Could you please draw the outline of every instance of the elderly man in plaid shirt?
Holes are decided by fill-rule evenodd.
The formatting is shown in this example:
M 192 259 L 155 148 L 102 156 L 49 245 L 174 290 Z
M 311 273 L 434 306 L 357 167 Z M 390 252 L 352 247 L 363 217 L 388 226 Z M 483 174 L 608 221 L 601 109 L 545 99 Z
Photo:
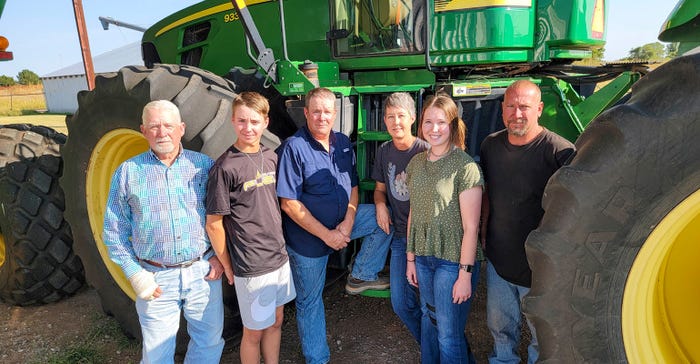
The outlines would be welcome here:
M 121 267 L 137 295 L 136 305 L 143 337 L 142 363 L 173 363 L 176 338 L 182 309 L 187 320 L 190 341 L 185 359 L 185 363 L 219 363 L 224 344 L 223 332 L 222 266 L 213 252 L 205 230 L 205 196 L 208 172 L 213 162 L 207 155 L 183 149 L 180 143 L 185 129 L 177 106 L 169 101 L 161 100 L 148 103 L 143 109 L 141 131 L 149 142 L 150 150 L 123 162 L 113 175 L 105 215 L 103 237 L 111 259 Z

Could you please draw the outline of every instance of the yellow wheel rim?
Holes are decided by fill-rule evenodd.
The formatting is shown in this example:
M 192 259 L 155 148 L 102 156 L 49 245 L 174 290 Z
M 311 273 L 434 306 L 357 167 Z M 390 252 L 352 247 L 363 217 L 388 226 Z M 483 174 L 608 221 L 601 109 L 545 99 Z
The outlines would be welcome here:
M 102 239 L 102 235 L 105 209 L 111 180 L 113 173 L 122 162 L 148 149 L 148 144 L 142 134 L 130 129 L 116 129 L 104 135 L 96 145 L 91 155 L 86 173 L 86 203 L 88 211 L 90 226 L 96 246 L 106 267 L 114 280 L 126 294 L 135 300 L 135 295 L 129 282 L 124 275 L 120 267 L 110 260 L 106 247 Z
M 0 234 L 0 267 L 2 267 L 5 262 L 5 258 L 6 252 L 4 236 L 1 232 Z
M 661 220 L 652 232 L 640 250 L 632 266 L 624 291 L 622 307 L 622 331 L 627 358 L 630 363 L 693 363 L 700 362 L 700 348 L 697 344 L 700 340 L 700 315 L 696 312 L 700 306 L 700 290 L 698 286 L 700 275 L 700 189 L 683 201 Z

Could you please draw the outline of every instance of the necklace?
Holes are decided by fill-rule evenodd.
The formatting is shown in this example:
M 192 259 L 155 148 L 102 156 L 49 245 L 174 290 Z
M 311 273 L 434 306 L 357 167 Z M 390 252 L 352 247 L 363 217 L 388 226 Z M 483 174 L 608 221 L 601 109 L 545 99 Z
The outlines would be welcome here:
M 248 153 L 244 152 L 242 152 L 250 161 L 255 167 L 257 169 L 258 175 L 256 178 L 263 174 L 264 174 L 264 159 L 262 151 L 262 149 L 260 146 L 259 151 L 261 162 L 260 168 L 258 170 L 257 166 L 253 160 Z
M 452 147 L 448 147 L 443 153 L 439 154 L 434 153 L 431 146 L 431 148 L 429 150 L 429 156 L 431 156 L 435 158 L 437 160 L 448 154 L 448 153 L 452 151 L 453 148 Z

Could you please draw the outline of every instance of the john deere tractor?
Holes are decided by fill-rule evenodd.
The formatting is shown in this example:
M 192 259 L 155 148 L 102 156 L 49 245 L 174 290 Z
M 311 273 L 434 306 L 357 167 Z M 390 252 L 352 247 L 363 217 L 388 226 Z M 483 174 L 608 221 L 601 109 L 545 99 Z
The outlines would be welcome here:
M 187 127 L 183 145 L 216 158 L 235 140 L 231 119 L 231 101 L 239 91 L 259 91 L 271 101 L 271 123 L 264 144 L 272 148 L 303 125 L 303 94 L 320 84 L 337 94 L 338 118 L 334 126 L 355 141 L 362 192 L 374 188 L 368 177 L 377 144 L 389 139 L 382 121 L 382 100 L 389 92 L 411 92 L 420 108 L 425 97 L 436 92 L 448 92 L 459 105 L 468 128 L 467 151 L 479 161 L 479 145 L 485 136 L 502 128 L 500 105 L 506 87 L 517 79 L 528 79 L 540 86 L 545 107 L 540 123 L 578 144 L 578 156 L 550 179 L 543 202 L 546 212 L 541 226 L 529 236 L 526 246 L 533 273 L 533 287 L 525 303 L 526 313 L 536 326 L 543 362 L 700 362 L 698 339 L 700 291 L 691 283 L 699 279 L 700 237 L 700 119 L 700 54 L 679 57 L 645 76 L 646 69 L 636 64 L 612 64 L 595 67 L 580 67 L 576 61 L 591 58 L 593 50 L 605 44 L 607 9 L 605 0 L 441 0 L 206 0 L 166 17 L 145 32 L 142 43 L 144 66 L 127 66 L 113 74 L 97 78 L 95 90 L 78 94 L 79 109 L 68 122 L 69 140 L 61 147 L 65 216 L 72 229 L 75 250 L 84 264 L 87 281 L 98 290 L 105 311 L 115 316 L 127 333 L 139 337 L 139 326 L 133 306 L 134 293 L 119 268 L 110 261 L 100 234 L 111 174 L 121 162 L 149 148 L 139 131 L 141 108 L 152 99 L 168 99 L 180 106 Z M 662 29 L 661 40 L 698 46 L 700 0 L 681 0 Z M 226 303 L 230 317 L 237 313 L 233 290 L 226 285 Z M 342 268 L 348 264 L 347 255 L 340 254 L 330 263 Z

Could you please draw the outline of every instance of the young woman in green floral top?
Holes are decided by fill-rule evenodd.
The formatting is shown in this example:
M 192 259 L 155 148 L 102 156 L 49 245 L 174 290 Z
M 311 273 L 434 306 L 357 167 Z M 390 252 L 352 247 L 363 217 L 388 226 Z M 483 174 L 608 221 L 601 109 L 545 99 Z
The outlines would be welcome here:
M 475 361 L 464 334 L 473 290 L 478 282 L 480 249 L 477 245 L 477 236 L 483 187 L 484 181 L 479 167 L 464 150 L 466 127 L 458 115 L 457 106 L 449 96 L 439 94 L 426 100 L 422 113 L 419 136 L 430 144 L 430 149 L 415 156 L 407 166 L 410 200 L 410 209 L 407 248 L 407 280 L 419 288 L 423 309 L 421 325 L 421 362 L 426 363 L 466 363 Z

